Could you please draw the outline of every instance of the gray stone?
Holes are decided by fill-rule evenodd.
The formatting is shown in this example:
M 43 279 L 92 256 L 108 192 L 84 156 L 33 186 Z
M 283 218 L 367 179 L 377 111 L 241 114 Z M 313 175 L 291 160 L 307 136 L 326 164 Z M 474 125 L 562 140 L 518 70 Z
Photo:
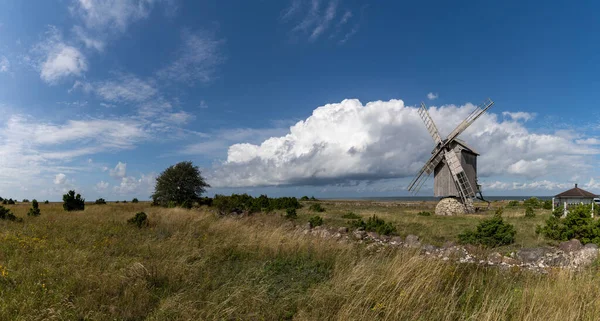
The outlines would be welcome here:
M 312 227 L 311 223 L 309 222 L 304 225 L 304 230 L 310 230 Z
M 407 246 L 411 248 L 419 248 L 421 247 L 421 243 L 418 236 L 412 234 L 407 236 L 405 241 L 406 245 Z
M 598 256 L 598 249 L 593 247 L 585 247 L 580 250 L 572 253 L 573 256 L 570 263 L 571 267 L 579 267 L 586 266 L 592 263 Z
M 365 238 L 366 234 L 366 232 L 361 230 L 357 230 L 353 232 L 353 236 L 357 239 L 361 240 Z
M 446 216 L 451 216 L 456 215 L 465 214 L 465 207 L 460 201 L 455 198 L 448 197 L 440 200 L 436 206 L 435 211 L 435 215 Z
M 372 239 L 374 240 L 378 240 L 380 235 L 375 232 L 367 232 L 367 236 Z
M 518 265 L 520 262 L 510 257 L 508 257 L 504 256 L 503 258 L 502 256 L 502 263 L 509 265 Z
M 338 233 L 343 233 L 341 234 L 346 233 L 348 232 L 348 227 L 341 227 L 338 229 Z
M 495 253 L 490 254 L 487 259 L 488 259 L 488 262 L 492 264 L 498 264 L 502 263 L 503 256 L 499 253 L 497 252 L 493 252 Z
M 421 246 L 422 253 L 423 252 L 427 254 L 430 254 L 435 252 L 438 248 L 438 247 L 428 244 Z
M 402 238 L 398 236 L 395 236 L 391 238 L 389 242 L 396 245 L 403 243 L 403 239 Z
M 522 249 L 520 250 L 516 253 L 516 257 L 524 263 L 534 263 L 538 261 L 543 258 L 548 251 L 547 249 L 543 248 L 530 248 L 526 249 Z
M 589 248 L 598 250 L 599 247 L 597 247 L 599 246 L 593 243 L 589 243 L 585 245 L 584 248 Z
M 456 246 L 456 243 L 452 241 L 447 241 L 441 246 L 444 248 L 450 248 Z
M 572 239 L 572 240 L 564 242 L 559 243 L 559 248 L 563 251 L 567 253 L 580 250 L 583 247 L 580 241 L 576 239 Z

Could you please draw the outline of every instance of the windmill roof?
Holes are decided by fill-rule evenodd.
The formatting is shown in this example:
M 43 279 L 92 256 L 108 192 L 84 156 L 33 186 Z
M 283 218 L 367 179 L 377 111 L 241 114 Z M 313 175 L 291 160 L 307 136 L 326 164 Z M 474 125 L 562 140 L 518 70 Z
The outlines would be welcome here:
M 453 140 L 458 144 L 460 145 L 468 151 L 471 152 L 476 155 L 480 155 L 475 149 L 470 146 L 464 141 L 460 139 L 456 138 Z
M 595 198 L 598 196 L 597 195 L 579 188 L 578 187 L 576 183 L 574 188 L 561 193 L 555 196 L 557 198 L 568 198 L 566 197 L 575 198 Z

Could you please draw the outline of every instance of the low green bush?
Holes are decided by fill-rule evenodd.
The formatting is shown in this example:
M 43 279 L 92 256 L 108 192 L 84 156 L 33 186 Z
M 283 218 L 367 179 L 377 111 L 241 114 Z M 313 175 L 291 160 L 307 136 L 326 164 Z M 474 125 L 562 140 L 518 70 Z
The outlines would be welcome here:
M 363 218 L 359 215 L 352 212 L 345 213 L 347 214 L 342 215 L 342 218 L 347 219 L 361 219 Z
M 507 206 L 510 207 L 516 207 L 520 205 L 520 202 L 516 200 L 513 200 L 509 201 L 509 202 Z
M 286 210 L 285 218 L 286 217 L 288 219 L 296 219 L 297 217 L 296 209 L 292 208 L 290 208 Z
M 528 206 L 525 211 L 525 217 L 528 218 L 534 218 L 535 216 L 535 212 L 533 208 L 529 206 Z
M 45 199 L 44 204 L 49 204 L 49 202 L 50 201 L 46 200 Z
M 591 216 L 591 205 L 580 205 L 576 207 L 570 209 L 565 218 L 561 218 L 563 212 L 563 208 L 556 209 L 551 217 L 547 219 L 544 226 L 537 226 L 536 233 L 544 236 L 549 239 L 559 241 L 567 241 L 573 239 L 579 239 L 583 244 L 594 243 L 600 246 L 600 220 L 594 220 Z
M 427 211 L 422 211 L 418 213 L 417 214 L 417 215 L 422 216 L 431 216 L 432 214 L 431 212 Z
M 308 201 L 309 199 L 309 197 L 307 196 L 303 196 L 299 199 L 302 201 Z
M 39 216 L 41 213 L 38 202 L 35 198 L 32 202 L 32 206 L 29 210 L 27 214 L 29 216 Z
M 552 208 L 552 200 L 545 200 L 543 203 L 542 208 L 546 210 L 551 210 Z
M 21 218 L 17 218 L 10 210 L 2 206 L 0 206 L 0 219 L 4 220 L 15 221 L 22 221 L 22 219 Z
M 27 199 L 23 199 L 22 202 L 25 203 L 29 203 L 29 200 Z
M 255 198 L 247 194 L 232 194 L 231 196 L 219 195 L 215 195 L 210 204 L 214 206 L 221 215 L 225 215 L 234 212 L 239 212 L 246 211 L 250 213 L 260 212 L 262 211 L 267 213 L 276 210 L 282 210 L 291 208 L 296 209 L 301 208 L 301 205 L 295 197 L 290 197 L 270 198 L 266 195 L 261 195 Z
M 354 221 L 351 221 L 350 226 L 353 228 L 362 228 L 366 231 L 375 232 L 381 235 L 392 235 L 396 234 L 396 227 L 389 222 L 386 222 L 382 219 L 374 215 L 365 222 L 362 219 Z
M 105 199 L 101 198 L 100 198 L 96 200 L 95 203 L 95 204 L 99 205 L 103 205 L 107 203 L 106 202 Z
M 514 243 L 515 239 L 516 230 L 514 226 L 503 221 L 502 216 L 503 209 L 499 208 L 496 213 L 492 218 L 483 221 L 477 226 L 476 230 L 468 230 L 458 235 L 459 241 L 464 244 L 481 245 L 485 247 L 495 247 Z
M 131 202 L 133 203 L 137 203 L 140 201 L 136 198 L 133 198 Z
M 317 212 L 325 212 L 325 208 L 320 205 L 322 204 L 318 204 L 312 204 L 309 208 L 310 211 Z
M 522 202 L 525 207 L 540 208 L 541 208 L 544 202 L 535 197 L 532 197 L 526 200 Z
M 309 222 L 312 227 L 321 226 L 323 223 L 323 219 L 319 216 L 318 215 L 311 217 L 309 220 Z
M 148 226 L 149 222 L 146 213 L 143 212 L 139 212 L 135 214 L 135 216 L 127 220 L 127 223 L 137 226 L 138 228 L 142 228 L 143 227 Z

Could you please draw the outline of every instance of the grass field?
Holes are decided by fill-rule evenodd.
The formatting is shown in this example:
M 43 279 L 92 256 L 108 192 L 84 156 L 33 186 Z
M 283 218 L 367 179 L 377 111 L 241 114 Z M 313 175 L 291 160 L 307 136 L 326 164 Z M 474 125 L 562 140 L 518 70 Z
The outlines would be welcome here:
M 88 205 L 83 212 L 63 212 L 60 204 L 39 204 L 43 215 L 34 218 L 25 216 L 28 204 L 9 206 L 16 215 L 25 219 L 23 223 L 0 221 L 0 320 L 376 320 L 600 320 L 600 271 L 594 266 L 580 273 L 556 270 L 545 276 L 515 269 L 505 271 L 473 265 L 460 265 L 420 256 L 409 250 L 389 248 L 376 253 L 359 244 L 348 244 L 306 236 L 289 228 L 278 214 L 259 214 L 243 218 L 219 218 L 207 209 L 190 210 L 149 207 L 147 203 L 127 204 Z M 343 224 L 345 220 L 337 217 L 349 209 L 365 217 L 374 214 L 395 221 L 402 233 L 420 234 L 424 240 L 440 241 L 454 236 L 455 225 L 474 226 L 481 217 L 424 217 L 415 215 L 420 209 L 387 207 L 383 205 L 324 202 L 326 224 Z M 141 210 L 147 212 L 151 225 L 141 229 L 126 224 L 126 220 Z M 517 237 L 533 244 L 543 242 L 520 229 Z M 301 208 L 299 221 L 306 219 L 312 214 Z M 511 222 L 521 222 L 521 217 L 510 217 Z M 414 233 L 409 226 L 419 227 Z

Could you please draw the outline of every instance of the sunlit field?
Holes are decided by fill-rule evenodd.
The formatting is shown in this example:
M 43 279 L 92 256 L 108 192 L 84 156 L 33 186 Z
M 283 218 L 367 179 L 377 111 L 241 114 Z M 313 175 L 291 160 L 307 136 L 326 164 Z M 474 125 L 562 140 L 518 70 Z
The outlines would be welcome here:
M 515 269 L 503 270 L 468 264 L 456 264 L 422 256 L 408 249 L 385 248 L 377 253 L 363 244 L 339 242 L 306 235 L 282 218 L 282 213 L 258 214 L 248 217 L 219 217 L 209 208 L 189 210 L 152 207 L 147 203 L 88 205 L 83 212 L 63 212 L 61 204 L 40 204 L 42 214 L 38 217 L 26 217 L 29 204 L 8 206 L 23 222 L 0 221 L 0 320 L 379 320 L 600 320 L 600 273 L 595 265 L 581 272 L 554 270 L 546 275 Z M 344 225 L 341 215 L 350 210 L 364 217 L 375 214 L 393 222 L 402 235 L 416 234 L 429 243 L 455 239 L 455 234 L 467 227 L 474 227 L 484 215 L 457 217 L 420 216 L 415 214 L 434 205 L 428 204 L 411 207 L 389 207 L 373 204 L 359 205 L 348 202 L 322 202 L 327 211 L 320 213 L 327 225 Z M 518 228 L 517 246 L 544 243 L 530 229 L 543 221 L 545 214 L 540 211 L 537 218 L 525 221 L 520 210 L 506 211 L 507 220 Z M 140 210 L 147 213 L 151 225 L 140 229 L 125 222 Z M 299 211 L 298 226 L 313 215 L 306 206 Z

